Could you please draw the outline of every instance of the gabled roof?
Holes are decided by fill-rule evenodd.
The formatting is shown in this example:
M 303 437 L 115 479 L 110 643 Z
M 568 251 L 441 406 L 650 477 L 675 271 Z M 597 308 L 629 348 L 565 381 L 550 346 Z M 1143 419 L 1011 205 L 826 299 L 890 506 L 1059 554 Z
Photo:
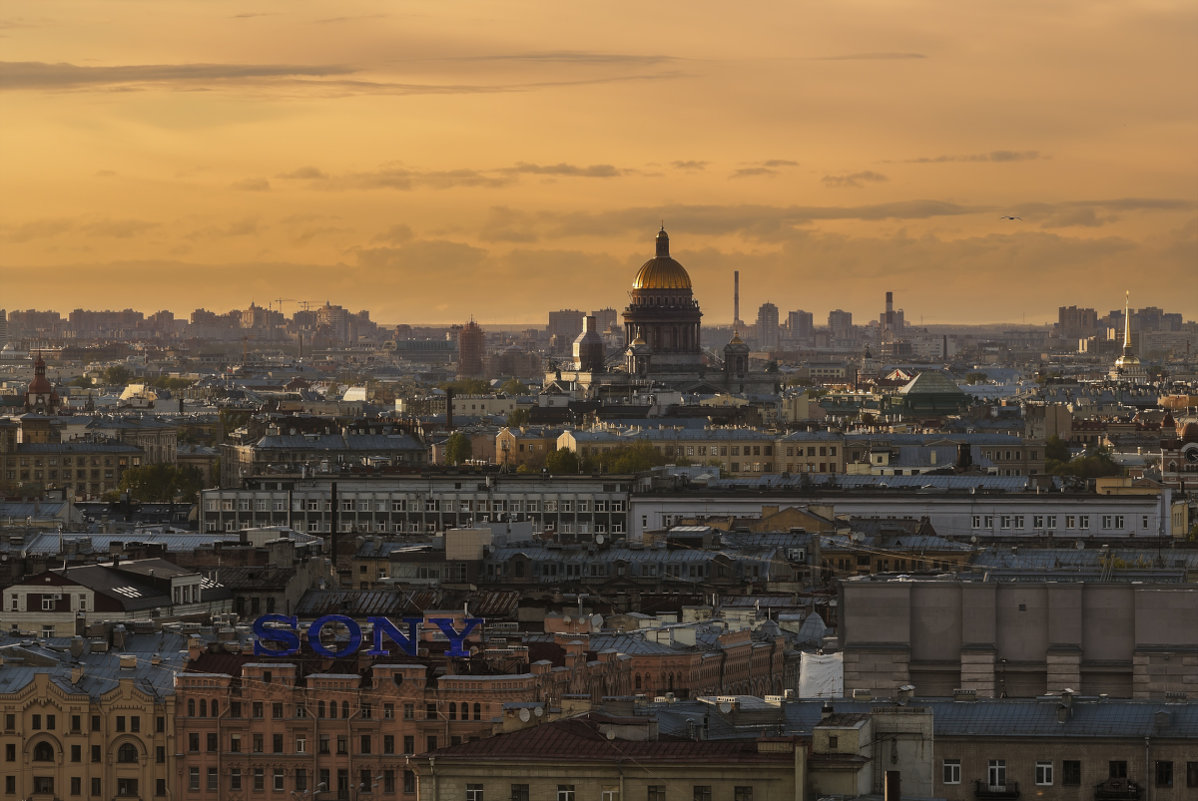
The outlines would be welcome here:
M 964 394 L 952 378 L 945 370 L 922 372 L 900 389 L 898 393 L 904 395 L 919 394 L 953 394 L 960 395 Z

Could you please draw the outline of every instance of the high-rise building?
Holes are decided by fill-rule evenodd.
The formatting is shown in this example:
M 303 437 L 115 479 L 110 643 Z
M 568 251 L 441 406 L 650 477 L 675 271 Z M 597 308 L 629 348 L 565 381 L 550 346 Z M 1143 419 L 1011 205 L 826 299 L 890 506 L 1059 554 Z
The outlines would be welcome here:
M 765 350 L 777 347 L 779 338 L 779 313 L 776 305 L 766 302 L 759 307 L 756 325 L 756 330 L 758 347 Z
M 4 309 L 0 309 L 0 345 L 6 343 L 8 338 L 8 326 L 6 313 Z
M 459 356 L 458 363 L 458 376 L 473 378 L 483 376 L 483 360 L 485 348 L 485 334 L 479 325 L 471 319 L 460 331 L 458 335 Z
M 1098 319 L 1096 310 L 1092 308 L 1080 308 L 1076 306 L 1063 307 L 1058 308 L 1058 320 L 1055 333 L 1061 338 L 1070 339 L 1093 336 L 1098 328 Z
M 853 326 L 852 319 L 852 313 L 844 310 L 837 309 L 829 312 L 828 317 L 828 327 L 832 338 L 843 340 L 851 339 Z
M 806 339 L 812 336 L 814 330 L 813 313 L 801 310 L 788 312 L 787 323 L 787 327 L 790 337 L 794 339 Z
M 611 307 L 593 311 L 591 315 L 595 317 L 595 330 L 600 334 L 614 330 L 619 330 L 619 318 L 617 310 Z

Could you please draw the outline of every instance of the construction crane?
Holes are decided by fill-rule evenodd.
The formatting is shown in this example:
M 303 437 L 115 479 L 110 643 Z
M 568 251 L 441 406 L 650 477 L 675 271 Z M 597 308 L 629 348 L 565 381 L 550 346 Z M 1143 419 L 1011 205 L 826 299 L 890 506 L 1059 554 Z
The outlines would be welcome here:
M 288 298 L 277 298 L 272 302 L 277 305 L 277 310 L 281 313 L 283 313 L 283 302 L 291 302 L 299 304 L 302 309 L 308 311 L 315 302 L 313 301 Z

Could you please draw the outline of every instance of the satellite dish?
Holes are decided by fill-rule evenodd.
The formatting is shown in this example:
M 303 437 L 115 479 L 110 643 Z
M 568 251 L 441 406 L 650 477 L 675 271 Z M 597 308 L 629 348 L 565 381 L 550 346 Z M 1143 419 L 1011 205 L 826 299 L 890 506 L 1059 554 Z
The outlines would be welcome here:
M 733 707 L 732 703 L 728 701 L 721 701 L 718 707 L 721 712 L 725 714 L 732 712 Z
M 522 722 L 528 722 L 531 718 L 531 714 L 528 708 L 521 708 L 519 711 L 519 717 Z
M 615 738 L 615 734 L 614 730 L 608 730 L 606 737 L 609 740 L 614 740 Z
M 606 539 L 603 534 L 598 534 L 595 538 L 595 543 L 598 545 L 603 545 Z
M 1083 550 L 1085 547 L 1085 543 L 1080 539 L 1076 541 L 1074 546 L 1076 550 Z
M 543 717 L 545 709 L 541 706 L 538 706 L 533 710 L 537 718 Z
M 572 618 L 567 614 L 566 614 L 564 615 L 563 616 L 563 623 L 568 623 L 572 622 Z

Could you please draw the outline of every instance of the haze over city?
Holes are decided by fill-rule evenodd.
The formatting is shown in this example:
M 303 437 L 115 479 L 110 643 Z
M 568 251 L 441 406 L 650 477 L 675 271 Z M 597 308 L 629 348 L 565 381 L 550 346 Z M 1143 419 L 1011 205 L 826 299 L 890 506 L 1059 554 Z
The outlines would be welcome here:
M 1130 287 L 1133 307 L 1156 305 L 1198 315 L 1198 95 L 1194 86 L 1197 6 L 1185 2 L 944 4 L 875 2 L 773 4 L 738 12 L 726 3 L 458 3 L 26 2 L 6 3 L 0 22 L 4 116 L 0 153 L 6 199 L 0 214 L 0 260 L 7 308 L 231 308 L 284 296 L 368 309 L 380 322 L 543 321 L 546 308 L 624 306 L 626 288 L 663 220 L 711 323 L 731 320 L 731 271 L 740 269 L 743 309 L 771 300 L 781 307 L 875 313 L 882 288 L 900 291 L 911 322 L 1049 322 L 1063 303 L 1117 309 Z

